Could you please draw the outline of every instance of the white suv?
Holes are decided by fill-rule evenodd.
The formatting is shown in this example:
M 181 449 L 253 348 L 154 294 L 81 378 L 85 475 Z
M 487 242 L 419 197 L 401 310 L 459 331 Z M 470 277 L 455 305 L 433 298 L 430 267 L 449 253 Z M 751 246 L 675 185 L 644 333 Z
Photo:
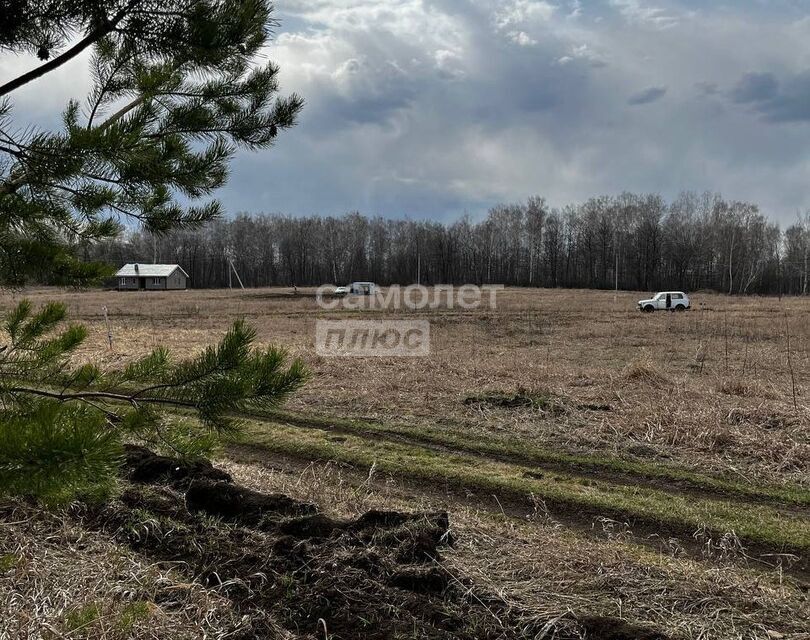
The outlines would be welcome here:
M 658 310 L 684 311 L 690 308 L 690 301 L 687 295 L 682 292 L 672 291 L 674 292 L 661 292 L 656 294 L 653 298 L 645 300 L 640 300 L 638 303 L 639 310 L 645 312 L 652 312 Z

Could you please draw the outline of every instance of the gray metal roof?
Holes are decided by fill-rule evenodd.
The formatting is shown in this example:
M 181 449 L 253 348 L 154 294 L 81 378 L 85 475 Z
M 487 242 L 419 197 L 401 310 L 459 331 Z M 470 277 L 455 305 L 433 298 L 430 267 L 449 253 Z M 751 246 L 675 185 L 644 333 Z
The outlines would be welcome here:
M 128 263 L 123 266 L 115 275 L 119 277 L 169 277 L 174 271 L 178 269 L 188 278 L 188 274 L 178 264 L 156 264 Z

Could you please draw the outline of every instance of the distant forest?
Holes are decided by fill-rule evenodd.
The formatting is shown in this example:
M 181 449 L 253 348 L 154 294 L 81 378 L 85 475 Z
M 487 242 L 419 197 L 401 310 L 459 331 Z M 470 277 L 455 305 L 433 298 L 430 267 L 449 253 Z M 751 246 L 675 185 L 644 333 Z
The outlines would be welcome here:
M 244 214 L 194 230 L 175 231 L 158 237 L 138 232 L 82 249 L 85 258 L 105 261 L 116 266 L 129 262 L 177 262 L 190 274 L 192 288 L 228 287 L 228 255 L 232 259 L 246 287 L 341 284 L 364 279 L 382 284 L 498 284 L 535 287 L 619 288 L 650 291 L 658 289 L 713 290 L 729 293 L 808 294 L 810 243 L 810 217 L 797 218 L 784 232 L 750 203 L 726 200 L 715 194 L 683 193 L 669 204 L 657 195 L 624 194 L 617 197 L 600 197 L 559 209 L 551 209 L 543 198 L 531 198 L 525 203 L 494 206 L 480 222 L 467 216 L 450 223 L 368 217 L 355 212 L 339 217 Z

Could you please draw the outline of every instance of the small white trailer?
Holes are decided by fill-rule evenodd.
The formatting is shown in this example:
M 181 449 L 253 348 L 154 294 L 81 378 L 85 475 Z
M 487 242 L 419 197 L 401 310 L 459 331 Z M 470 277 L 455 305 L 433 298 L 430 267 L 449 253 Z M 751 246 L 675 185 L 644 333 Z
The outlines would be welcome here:
M 350 293 L 356 295 L 375 295 L 377 287 L 375 283 L 371 282 L 352 282 L 349 288 Z

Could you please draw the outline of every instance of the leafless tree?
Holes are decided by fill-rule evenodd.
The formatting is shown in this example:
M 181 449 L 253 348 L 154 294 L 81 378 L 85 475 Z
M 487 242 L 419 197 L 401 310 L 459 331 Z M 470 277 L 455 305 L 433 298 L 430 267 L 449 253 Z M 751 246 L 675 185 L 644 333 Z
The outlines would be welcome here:
M 568 205 L 560 210 L 550 208 L 542 197 L 530 198 L 527 202 L 494 206 L 479 222 L 466 215 L 450 223 L 369 218 L 356 211 L 341 217 L 244 214 L 191 231 L 182 229 L 159 237 L 136 231 L 116 240 L 81 247 L 87 259 L 102 259 L 114 265 L 129 262 L 171 261 L 181 264 L 190 274 L 193 287 L 227 287 L 228 265 L 225 252 L 230 252 L 246 286 L 337 284 L 366 279 L 383 284 L 427 284 L 496 283 L 525 286 L 655 289 L 712 289 L 734 293 L 807 293 L 810 263 L 810 217 L 805 216 L 783 233 L 754 204 L 726 200 L 715 194 L 682 193 L 668 205 L 659 195 L 624 193 L 618 196 L 593 198 L 580 205 Z

